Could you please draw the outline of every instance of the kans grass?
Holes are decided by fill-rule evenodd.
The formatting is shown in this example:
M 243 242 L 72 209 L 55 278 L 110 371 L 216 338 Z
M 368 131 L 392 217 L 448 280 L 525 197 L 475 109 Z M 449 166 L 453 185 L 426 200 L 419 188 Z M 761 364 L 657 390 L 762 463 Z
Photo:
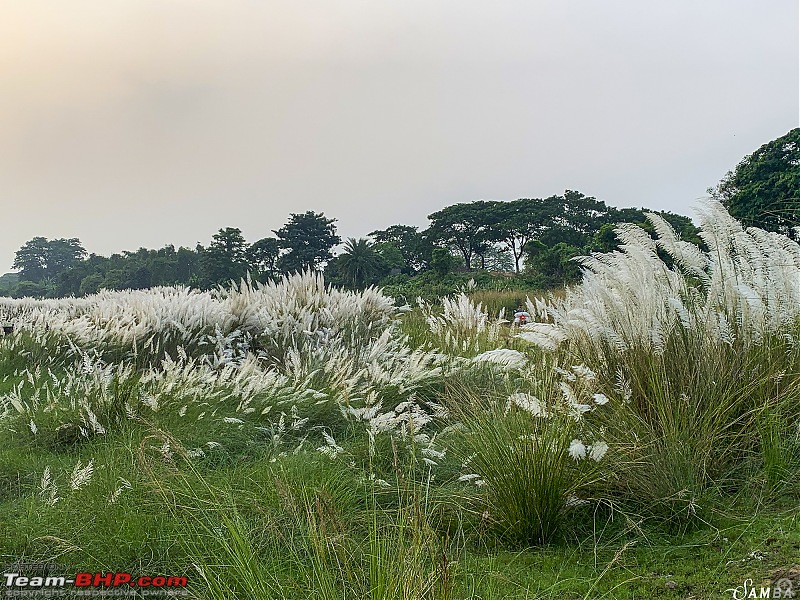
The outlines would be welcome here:
M 484 298 L 461 295 L 401 308 L 377 289 L 357 293 L 327 288 L 319 275 L 302 274 L 263 287 L 246 284 L 212 292 L 167 288 L 133 292 L 103 292 L 83 299 L 0 301 L 0 320 L 16 327 L 0 343 L 0 562 L 55 562 L 62 573 L 108 571 L 187 576 L 191 597 L 212 599 L 713 598 L 751 578 L 757 582 L 777 578 L 800 562 L 800 429 L 798 319 L 800 315 L 800 246 L 780 235 L 743 228 L 713 202 L 701 213 L 703 249 L 678 240 L 665 222 L 653 216 L 657 239 L 630 225 L 618 230 L 622 251 L 583 259 L 583 282 L 548 298 L 526 298 L 534 322 L 519 329 Z

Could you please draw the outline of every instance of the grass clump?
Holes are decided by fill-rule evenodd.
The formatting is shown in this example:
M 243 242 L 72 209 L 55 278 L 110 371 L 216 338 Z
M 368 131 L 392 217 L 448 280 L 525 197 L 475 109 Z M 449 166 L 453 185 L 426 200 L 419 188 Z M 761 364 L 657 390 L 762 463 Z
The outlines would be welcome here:
M 536 376 L 528 372 L 522 382 L 526 391 L 517 391 L 507 396 L 497 397 L 476 395 L 471 388 L 455 383 L 449 386 L 449 405 L 460 422 L 460 434 L 454 445 L 466 473 L 459 478 L 485 490 L 486 507 L 482 515 L 502 537 L 518 548 L 546 544 L 555 540 L 572 513 L 591 503 L 586 499 L 603 477 L 603 464 L 609 446 L 592 422 L 594 412 L 607 409 L 608 397 L 594 393 L 596 377 L 589 369 L 577 368 L 569 371 L 550 366 L 537 370 Z

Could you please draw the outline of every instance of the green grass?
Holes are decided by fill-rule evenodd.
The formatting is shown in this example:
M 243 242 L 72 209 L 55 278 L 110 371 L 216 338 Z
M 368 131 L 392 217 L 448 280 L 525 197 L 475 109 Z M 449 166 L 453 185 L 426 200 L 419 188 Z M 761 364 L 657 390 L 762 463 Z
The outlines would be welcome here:
M 136 420 L 121 417 L 122 404 L 140 399 L 139 378 L 81 389 L 107 407 L 105 435 L 52 437 L 58 421 L 71 418 L 66 402 L 37 414 L 41 433 L 31 434 L 26 416 L 6 416 L 0 436 L 0 562 L 54 561 L 66 572 L 99 570 L 188 576 L 192 597 L 207 599 L 482 599 L 717 598 L 749 577 L 760 583 L 800 562 L 797 409 L 797 356 L 775 341 L 754 350 L 708 347 L 677 339 L 663 357 L 607 352 L 600 358 L 571 349 L 545 362 L 540 354 L 525 349 L 538 368 L 514 374 L 476 368 L 430 385 L 418 395 L 447 404 L 466 428 L 466 434 L 440 431 L 449 453 L 434 470 L 395 438 L 378 436 L 373 457 L 364 432 L 325 412 L 312 422 L 336 424 L 333 433 L 345 450 L 335 461 L 315 451 L 313 443 L 295 452 L 296 440 L 281 446 L 254 428 L 179 417 L 180 392 L 161 398 L 163 409 Z M 581 474 L 563 452 L 573 437 L 584 435 L 570 420 L 538 420 L 501 405 L 511 392 L 531 392 L 551 406 L 560 389 L 553 373 L 556 362 L 566 367 L 584 362 L 599 374 L 597 384 L 613 401 L 586 418 L 603 431 L 612 448 L 605 470 Z M 53 337 L 43 347 L 20 335 L 13 343 L 0 341 L 0 393 L 9 393 L 20 380 L 10 375 L 20 367 L 48 366 L 60 375 L 71 367 L 64 346 Z M 434 343 L 416 311 L 405 317 L 404 330 L 417 345 Z M 463 459 L 474 454 L 472 465 L 490 485 L 480 488 L 457 481 Z M 92 462 L 95 473 L 85 486 L 72 491 L 68 481 L 75 465 Z M 40 485 L 47 466 L 60 498 L 52 505 Z M 613 389 L 620 369 L 633 391 L 627 405 Z M 191 459 L 186 451 L 216 439 L 222 446 Z M 574 492 L 591 502 L 565 512 L 564 499 Z M 524 349 L 506 335 L 499 343 Z
M 800 549 L 800 526 L 790 498 L 764 505 L 761 499 L 742 494 L 730 507 L 712 514 L 711 525 L 681 536 L 649 522 L 632 522 L 623 514 L 602 508 L 584 515 L 581 526 L 546 547 L 512 551 L 480 523 L 480 515 L 461 515 L 466 522 L 456 525 L 443 514 L 451 505 L 420 513 L 420 487 L 417 497 L 396 498 L 396 492 L 376 493 L 344 465 L 321 456 L 292 456 L 275 462 L 252 460 L 219 466 L 165 461 L 155 449 L 162 440 L 135 426 L 64 452 L 4 443 L 0 452 L 0 479 L 4 482 L 0 505 L 0 560 L 54 560 L 66 570 L 108 570 L 188 575 L 197 598 L 678 598 L 711 598 L 749 578 L 768 579 L 773 571 L 795 565 Z M 85 489 L 68 493 L 52 508 L 43 503 L 37 492 L 43 465 L 50 465 L 54 472 L 68 473 L 76 461 L 94 460 L 96 473 Z M 115 504 L 107 504 L 120 476 L 132 483 Z
M 749 577 L 759 581 L 795 564 L 800 550 L 800 525 L 792 505 L 761 505 L 758 498 L 741 497 L 724 512 L 715 513 L 712 526 L 680 536 L 652 524 L 629 522 L 624 516 L 604 509 L 585 515 L 582 528 L 544 548 L 509 551 L 475 522 L 459 531 L 447 527 L 433 515 L 418 514 L 413 500 L 401 507 L 384 509 L 346 467 L 321 457 L 292 457 L 280 463 L 257 463 L 206 470 L 168 464 L 147 450 L 149 442 L 142 431 L 131 430 L 65 455 L 7 446 L 0 454 L 0 475 L 7 484 L 0 502 L 1 560 L 54 560 L 67 570 L 130 570 L 136 573 L 186 574 L 199 598 L 662 598 L 713 598 Z M 43 504 L 35 492 L 43 463 L 68 471 L 77 458 L 95 461 L 97 473 L 86 488 L 70 494 L 52 507 Z M 112 506 L 106 501 L 120 473 L 130 478 L 132 485 Z
M 395 298 L 402 303 L 413 305 L 418 297 L 435 302 L 446 296 L 455 294 L 467 289 L 473 289 L 472 293 L 480 295 L 479 302 L 482 298 L 490 310 L 490 315 L 495 314 L 503 305 L 508 310 L 516 307 L 520 300 L 524 301 L 526 295 L 532 296 L 542 290 L 542 278 L 535 275 L 513 275 L 481 271 L 452 273 L 442 276 L 430 270 L 415 276 L 398 275 L 385 278 L 380 285 L 387 295 Z M 505 306 L 508 301 L 511 305 Z

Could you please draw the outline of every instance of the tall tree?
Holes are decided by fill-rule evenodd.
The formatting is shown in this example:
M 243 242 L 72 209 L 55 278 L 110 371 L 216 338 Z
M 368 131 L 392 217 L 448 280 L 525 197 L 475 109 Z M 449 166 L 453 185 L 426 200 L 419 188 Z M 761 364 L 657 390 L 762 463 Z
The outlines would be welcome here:
M 505 242 L 507 249 L 511 251 L 514 262 L 514 269 L 516 273 L 520 273 L 520 262 L 523 256 L 525 244 L 529 241 L 540 238 L 550 226 L 556 214 L 554 203 L 539 199 L 520 199 L 505 203 L 498 207 L 501 217 L 497 225 L 500 240 Z
M 198 252 L 181 246 L 176 253 L 176 260 L 175 269 L 176 279 L 178 283 L 186 285 L 193 283 L 200 275 L 200 256 Z
M 540 276 L 540 284 L 544 287 L 554 287 L 567 284 L 574 283 L 580 279 L 580 266 L 571 259 L 582 254 L 581 249 L 563 242 L 558 243 L 552 246 L 548 246 L 538 240 L 532 240 L 525 245 L 526 259 L 525 268 L 528 273 Z
M 793 227 L 800 225 L 800 128 L 795 128 L 783 136 L 765 144 L 751 154 L 743 158 L 735 168 L 727 173 L 716 187 L 708 190 L 711 195 L 721 201 L 732 215 L 747 226 L 755 226 L 771 231 L 782 233 L 799 239 Z
M 426 269 L 429 265 L 434 246 L 428 237 L 415 226 L 403 225 L 393 225 L 385 229 L 371 232 L 369 236 L 377 243 L 392 244 L 399 250 L 405 263 L 403 271 L 409 274 L 413 274 Z
M 280 251 L 279 241 L 275 238 L 267 237 L 259 240 L 250 245 L 247 251 L 247 259 L 250 266 L 256 273 L 269 276 L 273 275 L 276 269 L 276 264 Z
M 499 239 L 498 224 L 502 218 L 502 213 L 498 208 L 502 203 L 495 201 L 477 201 L 452 205 L 430 215 L 431 226 L 428 230 L 430 238 L 455 249 L 462 254 L 467 269 L 472 270 L 472 258 L 484 254 L 490 243 Z
M 430 265 L 432 270 L 437 274 L 441 276 L 446 275 L 452 271 L 454 264 L 454 258 L 448 249 L 439 247 L 434 249 L 433 251 Z
M 604 202 L 572 190 L 566 190 L 562 196 L 551 196 L 543 201 L 547 206 L 550 217 L 549 227 L 538 238 L 549 247 L 561 242 L 579 248 L 588 245 L 594 235 L 607 220 L 610 208 Z
M 86 252 L 77 238 L 48 240 L 43 237 L 35 237 L 23 245 L 16 253 L 12 268 L 20 270 L 20 279 L 30 281 L 39 282 L 46 278 L 56 279 L 61 273 L 74 264 L 80 261 L 86 256 Z
M 203 252 L 203 266 L 207 284 L 214 285 L 221 284 L 232 280 L 237 281 L 246 275 L 247 269 L 247 244 L 240 229 L 228 227 L 220 230 L 212 236 L 212 241 L 208 248 Z
M 380 255 L 374 250 L 373 246 L 367 239 L 361 238 L 357 240 L 349 237 L 345 245 L 344 252 L 338 256 L 337 269 L 343 280 L 353 287 L 360 288 L 374 282 L 380 274 L 383 265 Z
M 44 278 L 47 272 L 48 240 L 43 237 L 35 237 L 27 242 L 16 252 L 14 262 L 12 268 L 20 271 L 19 276 L 21 281 L 39 282 Z
M 278 260 L 278 267 L 285 272 L 296 272 L 308 269 L 316 270 L 325 262 L 332 258 L 331 249 L 342 241 L 336 233 L 335 220 L 326 218 L 323 213 L 316 213 L 311 211 L 301 214 L 291 213 L 289 222 L 274 232 L 277 236 L 279 246 L 289 251 Z
M 47 275 L 55 278 L 62 272 L 79 261 L 83 260 L 87 253 L 81 244 L 80 240 L 76 238 L 67 239 L 62 238 L 49 241 L 47 251 Z

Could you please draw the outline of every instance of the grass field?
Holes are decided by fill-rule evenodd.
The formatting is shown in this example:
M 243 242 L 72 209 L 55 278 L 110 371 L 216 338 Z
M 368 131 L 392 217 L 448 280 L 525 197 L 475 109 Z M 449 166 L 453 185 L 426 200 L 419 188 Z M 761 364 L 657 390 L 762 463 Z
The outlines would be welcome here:
M 86 299 L 1 301 L 0 320 L 15 324 L 15 333 L 0 340 L 0 561 L 24 576 L 36 576 L 47 562 L 52 573 L 109 572 L 186 577 L 190 597 L 208 599 L 744 598 L 746 579 L 758 588 L 786 577 L 800 587 L 800 430 L 798 320 L 800 316 L 800 247 L 780 237 L 743 229 L 712 205 L 703 226 L 706 251 L 683 244 L 657 221 L 658 248 L 673 258 L 665 264 L 654 242 L 633 229 L 621 230 L 626 252 L 587 260 L 582 284 L 538 300 L 513 291 L 460 294 L 403 308 L 375 289 L 357 293 L 326 288 L 319 275 L 299 275 L 257 289 L 245 285 L 211 293 L 172 288 L 135 292 L 104 292 Z M 498 310 L 525 300 L 536 322 L 521 329 L 497 317 Z

